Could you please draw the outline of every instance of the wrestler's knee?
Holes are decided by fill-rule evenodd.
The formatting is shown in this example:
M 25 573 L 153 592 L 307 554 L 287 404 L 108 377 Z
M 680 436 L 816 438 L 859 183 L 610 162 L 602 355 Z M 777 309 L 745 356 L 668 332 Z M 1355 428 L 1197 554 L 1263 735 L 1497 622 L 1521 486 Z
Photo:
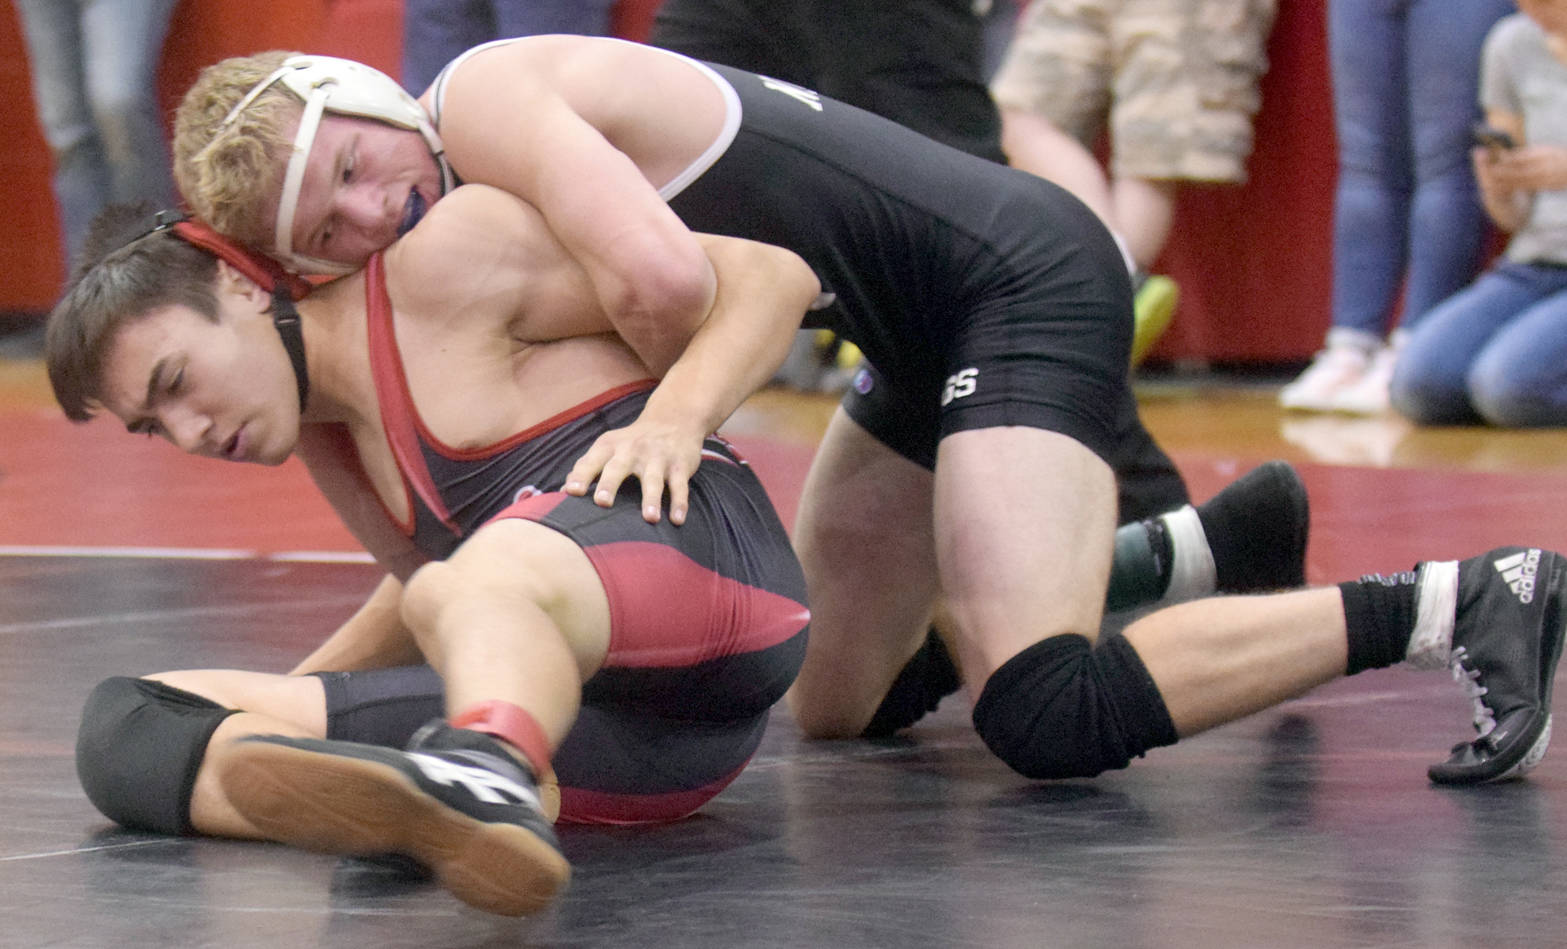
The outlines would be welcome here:
M 117 677 L 104 680 L 90 694 L 84 706 L 76 747 L 76 766 L 83 790 L 99 812 L 126 827 L 175 834 L 190 833 L 189 804 L 197 773 L 214 730 L 234 711 L 194 693 L 151 679 Z
M 786 695 L 785 700 L 800 730 L 807 738 L 823 740 L 853 738 L 861 734 L 876 709 L 876 701 L 873 697 L 861 702 L 847 701 L 845 695 L 826 689 L 812 688 L 808 682 L 798 680 Z
M 1012 769 L 1029 778 L 1050 779 L 1093 776 L 1124 767 L 1151 747 L 1173 743 L 1177 737 L 1160 695 L 1130 645 L 1120 638 L 1108 640 L 1096 651 L 1083 636 L 1053 636 L 1023 651 L 996 671 L 987 682 L 973 710 L 974 727 L 989 749 Z
M 408 628 L 416 632 L 433 629 L 442 611 L 458 594 L 461 572 L 445 561 L 432 561 L 421 566 L 405 581 L 400 601 L 400 616 Z

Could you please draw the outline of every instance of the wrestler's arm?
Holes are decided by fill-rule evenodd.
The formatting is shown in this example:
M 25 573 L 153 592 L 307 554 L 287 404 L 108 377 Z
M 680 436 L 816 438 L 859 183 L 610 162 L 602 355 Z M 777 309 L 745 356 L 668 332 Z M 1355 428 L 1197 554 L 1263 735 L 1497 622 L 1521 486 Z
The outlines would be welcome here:
M 311 476 L 347 526 L 388 573 L 357 612 L 291 670 L 291 674 L 400 666 L 421 663 L 425 660 L 412 635 L 400 620 L 402 581 L 424 560 L 409 540 L 392 525 L 361 472 L 346 431 L 341 426 L 319 423 L 302 425 L 295 454 L 304 461 Z
M 667 489 L 672 521 L 683 522 L 687 508 L 687 480 L 700 462 L 702 438 L 714 430 L 780 366 L 806 311 L 821 292 L 819 282 L 807 264 L 792 251 L 751 241 L 711 235 L 693 235 L 717 276 L 714 300 L 633 425 L 602 435 L 567 476 L 566 491 L 582 495 L 597 477 L 596 501 L 608 506 L 626 477 L 635 475 L 641 483 L 645 518 L 658 521 Z M 397 299 L 415 301 L 422 295 L 436 295 L 414 304 L 421 311 L 462 311 L 463 302 L 513 294 L 519 314 L 508 331 L 519 339 L 542 340 L 603 333 L 613 328 L 606 313 L 580 290 L 582 264 L 562 246 L 537 210 L 509 194 L 484 186 L 464 185 L 438 203 L 422 223 L 387 252 L 388 280 Z
M 617 332 L 655 373 L 661 375 L 676 361 L 687 339 L 711 307 L 717 279 L 699 243 L 658 194 L 635 163 L 569 105 L 555 87 L 552 75 L 540 75 L 519 43 L 479 53 L 452 73 L 445 88 L 439 128 L 448 157 L 465 181 L 499 187 L 537 206 L 557 237 L 586 269 L 600 304 Z
M 650 397 L 634 424 L 603 434 L 573 468 L 564 487 L 568 493 L 587 494 L 587 485 L 597 478 L 594 501 L 608 507 L 626 477 L 635 475 L 641 483 L 644 519 L 659 521 L 664 493 L 668 490 L 671 521 L 683 524 L 688 507 L 688 480 L 700 462 L 701 439 L 718 428 L 746 398 L 767 383 L 785 358 L 805 313 L 820 293 L 820 283 L 805 261 L 790 251 L 762 243 L 704 234 L 697 235 L 717 273 L 717 291 L 710 313 Z

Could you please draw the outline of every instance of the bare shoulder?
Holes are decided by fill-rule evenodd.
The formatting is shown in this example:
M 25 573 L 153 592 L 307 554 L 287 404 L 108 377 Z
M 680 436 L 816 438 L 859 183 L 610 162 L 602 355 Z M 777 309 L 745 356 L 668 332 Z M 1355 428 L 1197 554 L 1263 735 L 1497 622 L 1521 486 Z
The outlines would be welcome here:
M 644 45 L 615 38 L 555 34 L 518 37 L 489 45 L 465 57 L 448 76 L 448 94 L 457 89 L 478 94 L 490 83 L 503 80 L 552 86 L 565 77 L 603 75 L 606 67 L 614 68 L 641 62 L 676 61 L 667 55 Z M 493 95 L 497 87 L 491 85 L 488 90 Z
M 506 192 L 485 185 L 464 185 L 435 203 L 418 225 L 386 251 L 387 286 L 401 305 L 436 300 L 449 307 L 469 296 L 505 292 L 525 277 L 527 271 L 537 266 L 534 260 L 538 250 L 552 243 L 542 219 L 532 206 Z
M 446 247 L 458 259 L 470 259 L 473 252 L 487 247 L 497 250 L 518 246 L 524 251 L 549 240 L 549 232 L 539 211 L 528 202 L 506 191 L 485 184 L 465 184 L 433 204 L 418 225 L 398 242 L 397 246 L 410 248 L 420 256 L 440 255 Z
M 559 241 L 536 208 L 508 192 L 487 186 L 465 185 L 438 201 L 420 223 L 386 252 L 387 288 L 400 315 L 442 325 L 502 334 L 511 339 L 542 340 L 602 331 L 608 325 L 580 262 Z
M 442 135 L 496 135 L 509 126 L 525 127 L 530 121 L 553 122 L 566 113 L 590 117 L 613 115 L 630 106 L 644 107 L 650 95 L 657 92 L 656 98 L 679 97 L 706 83 L 684 58 L 646 45 L 609 37 L 544 35 L 521 37 L 489 46 L 467 57 L 447 76 L 440 113 Z M 426 108 L 434 112 L 433 89 L 420 98 Z

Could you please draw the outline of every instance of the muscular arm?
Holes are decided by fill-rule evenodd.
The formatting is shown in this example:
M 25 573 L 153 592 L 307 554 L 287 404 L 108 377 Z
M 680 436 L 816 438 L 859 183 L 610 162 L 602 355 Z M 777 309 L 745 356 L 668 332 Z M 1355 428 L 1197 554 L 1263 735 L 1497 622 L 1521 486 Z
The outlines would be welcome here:
M 294 676 L 320 671 L 342 671 L 372 668 L 382 668 L 423 663 L 425 659 L 400 619 L 402 584 L 394 576 L 386 575 L 365 604 L 347 621 L 289 672 Z
M 634 474 L 641 482 L 644 518 L 658 521 L 666 486 L 670 496 L 670 517 L 675 524 L 683 523 L 687 508 L 686 483 L 700 461 L 701 439 L 718 428 L 746 398 L 767 382 L 782 362 L 805 313 L 820 292 L 820 283 L 807 265 L 794 253 L 766 244 L 709 235 L 699 236 L 719 278 L 713 309 L 654 392 L 634 425 L 604 434 L 572 470 L 565 490 L 583 495 L 596 474 L 595 502 L 611 504 L 623 479 Z
M 569 88 L 578 102 L 585 96 L 615 96 L 615 86 L 632 80 L 609 73 L 616 48 L 546 42 L 516 43 L 477 54 L 453 73 L 446 87 L 440 130 L 449 160 L 465 181 L 492 185 L 520 197 L 539 208 L 557 237 L 586 270 L 600 305 L 615 330 L 654 372 L 661 375 L 675 362 L 690 335 L 711 308 L 717 278 L 696 239 L 660 197 L 640 166 L 565 98 Z M 585 74 L 594 74 L 591 91 L 583 93 Z M 559 53 L 560 47 L 585 52 Z

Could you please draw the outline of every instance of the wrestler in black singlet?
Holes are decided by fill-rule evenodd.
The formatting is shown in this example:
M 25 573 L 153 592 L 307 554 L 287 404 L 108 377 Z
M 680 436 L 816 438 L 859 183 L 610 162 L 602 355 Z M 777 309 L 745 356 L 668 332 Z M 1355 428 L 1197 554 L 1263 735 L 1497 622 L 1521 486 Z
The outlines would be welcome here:
M 944 434 L 966 429 L 1022 424 L 1068 434 L 1099 454 L 1118 472 L 1123 522 L 1168 511 L 1189 499 L 1177 470 L 1142 427 L 1126 375 L 1132 323 L 1130 284 L 1120 252 L 1099 220 L 1071 194 L 1041 179 L 940 145 L 885 119 L 787 84 L 727 67 L 712 67 L 737 90 L 742 107 L 740 130 L 721 158 L 669 202 L 689 228 L 774 243 L 802 255 L 837 302 L 811 315 L 806 325 L 824 325 L 857 344 L 876 369 L 859 377 L 844 406 L 875 437 L 917 463 L 933 468 L 936 444 Z

